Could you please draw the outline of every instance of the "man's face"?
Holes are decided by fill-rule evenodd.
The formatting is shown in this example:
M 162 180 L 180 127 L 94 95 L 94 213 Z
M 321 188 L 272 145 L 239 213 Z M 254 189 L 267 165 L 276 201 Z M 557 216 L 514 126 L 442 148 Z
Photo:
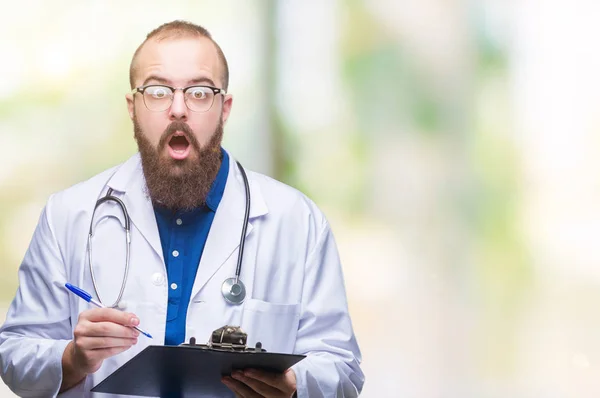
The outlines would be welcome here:
M 144 103 L 144 99 L 141 93 L 127 95 L 128 110 L 134 123 L 135 135 L 142 158 L 144 172 L 152 199 L 163 203 L 169 207 L 188 208 L 202 204 L 220 165 L 220 147 L 222 136 L 222 127 L 229 115 L 232 101 L 231 95 L 216 94 L 212 107 L 204 112 L 194 112 L 187 107 L 182 90 L 176 90 L 171 105 L 165 111 L 150 111 Z M 222 69 L 216 49 L 212 42 L 205 38 L 185 37 L 160 41 L 151 40 L 146 43 L 138 54 L 135 82 L 136 87 L 152 84 L 162 84 L 174 87 L 187 87 L 191 85 L 206 85 L 221 88 Z M 181 203 L 175 196 L 187 196 Z M 181 185 L 189 185 L 187 189 Z

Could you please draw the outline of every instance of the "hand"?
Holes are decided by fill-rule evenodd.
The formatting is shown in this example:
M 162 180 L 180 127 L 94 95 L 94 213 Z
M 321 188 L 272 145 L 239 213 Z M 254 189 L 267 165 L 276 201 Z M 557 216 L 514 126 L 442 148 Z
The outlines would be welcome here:
M 109 308 L 97 308 L 84 311 L 80 315 L 74 330 L 74 339 L 67 345 L 62 358 L 63 382 L 61 386 L 61 391 L 67 390 L 77 384 L 88 374 L 96 372 L 100 367 L 104 359 L 120 353 L 128 349 L 137 342 L 139 332 L 130 327 L 139 325 L 139 320 L 134 314 L 122 312 L 118 310 Z
M 266 372 L 254 369 L 247 369 L 243 371 L 234 371 L 231 377 L 223 377 L 222 382 L 235 393 L 237 398 L 257 398 L 261 397 L 268 398 L 291 398 L 296 391 L 296 377 L 293 370 L 289 369 L 282 374 Z

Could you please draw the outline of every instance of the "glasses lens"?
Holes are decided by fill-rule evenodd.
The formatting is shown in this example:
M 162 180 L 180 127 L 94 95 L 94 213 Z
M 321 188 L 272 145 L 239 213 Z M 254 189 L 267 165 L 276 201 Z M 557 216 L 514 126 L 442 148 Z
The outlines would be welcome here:
M 169 87 L 157 85 L 152 86 L 147 86 L 144 91 L 144 101 L 147 108 L 152 111 L 161 111 L 166 110 L 170 106 L 172 98 L 173 91 Z
M 201 86 L 195 86 L 187 89 L 185 97 L 187 104 L 191 111 L 199 112 L 203 112 L 208 111 L 211 107 L 213 103 L 214 98 L 214 94 L 213 90 L 207 87 Z

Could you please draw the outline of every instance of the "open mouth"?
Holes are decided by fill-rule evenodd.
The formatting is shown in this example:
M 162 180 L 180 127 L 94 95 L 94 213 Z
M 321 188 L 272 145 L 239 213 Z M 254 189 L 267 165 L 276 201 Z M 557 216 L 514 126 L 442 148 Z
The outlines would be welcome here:
M 171 138 L 168 143 L 168 149 L 170 156 L 174 159 L 180 160 L 184 159 L 189 155 L 191 146 L 187 138 L 180 132 L 176 132 Z

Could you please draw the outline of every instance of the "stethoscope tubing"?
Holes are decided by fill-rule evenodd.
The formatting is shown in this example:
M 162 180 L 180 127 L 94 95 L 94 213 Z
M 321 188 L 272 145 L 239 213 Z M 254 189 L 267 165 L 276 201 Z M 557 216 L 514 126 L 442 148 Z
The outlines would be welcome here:
M 94 216 L 99 206 L 104 203 L 110 201 L 117 203 L 121 210 L 124 217 L 124 228 L 126 235 L 126 261 L 123 279 L 118 297 L 114 303 L 106 307 L 115 308 L 119 307 L 126 285 L 130 266 L 131 236 L 131 220 L 125 204 L 122 200 L 113 195 L 113 189 L 109 188 L 106 195 L 98 200 L 95 205 L 93 210 L 89 229 L 87 247 L 89 267 L 92 280 L 93 287 L 99 302 L 105 305 L 101 299 L 94 272 L 92 250 L 93 222 Z M 244 184 L 245 192 L 245 212 L 240 239 L 238 259 L 234 278 L 229 278 L 224 281 L 222 287 L 222 293 L 226 301 L 232 304 L 240 304 L 244 301 L 246 293 L 244 284 L 240 279 L 245 241 L 249 219 L 249 215 L 251 204 L 251 200 L 249 184 L 245 171 L 240 163 L 236 161 L 239 170 L 240 170 Z
M 249 215 L 251 204 L 251 199 L 249 185 L 247 177 L 244 169 L 239 162 L 236 161 L 237 164 L 242 176 L 244 183 L 246 199 L 244 220 L 240 239 L 238 260 L 236 269 L 235 274 L 235 278 L 237 284 L 240 278 L 245 240 L 249 219 Z

